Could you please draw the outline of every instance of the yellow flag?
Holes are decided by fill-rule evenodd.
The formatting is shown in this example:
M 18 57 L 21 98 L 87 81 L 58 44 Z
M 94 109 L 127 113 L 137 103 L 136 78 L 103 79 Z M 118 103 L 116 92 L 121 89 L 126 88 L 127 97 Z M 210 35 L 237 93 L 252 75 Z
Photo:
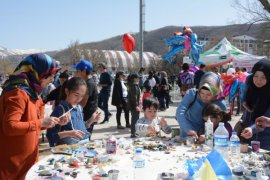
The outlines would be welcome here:
M 199 170 L 194 176 L 194 179 L 197 180 L 218 180 L 218 179 L 211 165 L 207 159 L 206 159 L 204 163 Z

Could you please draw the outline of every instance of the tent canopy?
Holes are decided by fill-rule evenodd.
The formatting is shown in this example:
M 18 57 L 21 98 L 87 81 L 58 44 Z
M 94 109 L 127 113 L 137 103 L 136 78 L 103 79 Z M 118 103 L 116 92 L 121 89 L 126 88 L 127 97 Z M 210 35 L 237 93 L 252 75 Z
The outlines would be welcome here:
M 265 56 L 258 56 L 247 53 L 239 49 L 234 46 L 228 41 L 226 37 L 224 37 L 219 43 L 212 48 L 202 54 L 200 54 L 200 61 L 207 65 L 207 66 L 211 66 L 213 67 L 222 65 L 231 62 L 233 62 L 234 66 L 237 67 L 251 67 L 258 61 L 267 57 Z

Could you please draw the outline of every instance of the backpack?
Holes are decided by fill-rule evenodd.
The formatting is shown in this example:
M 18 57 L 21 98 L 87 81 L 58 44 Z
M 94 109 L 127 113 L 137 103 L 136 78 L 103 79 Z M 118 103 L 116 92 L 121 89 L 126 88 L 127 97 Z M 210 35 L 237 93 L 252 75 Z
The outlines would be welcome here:
M 179 76 L 181 87 L 182 95 L 185 95 L 187 90 L 193 88 L 194 86 L 194 75 L 188 72 L 183 72 L 185 73 L 181 73 Z

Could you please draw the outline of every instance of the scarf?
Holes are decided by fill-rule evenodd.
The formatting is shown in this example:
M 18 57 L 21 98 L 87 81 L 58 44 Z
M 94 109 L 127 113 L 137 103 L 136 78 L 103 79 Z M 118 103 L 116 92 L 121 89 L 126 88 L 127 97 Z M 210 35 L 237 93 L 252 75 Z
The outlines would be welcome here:
M 206 87 L 210 91 L 213 96 L 216 96 L 223 92 L 222 91 L 220 77 L 216 74 L 212 72 L 207 72 L 209 73 L 205 73 L 202 77 L 200 81 L 199 87 L 199 91 L 202 87 Z
M 270 106 L 270 60 L 261 60 L 255 64 L 252 70 L 252 74 L 247 78 L 246 83 L 247 87 L 246 100 L 247 105 L 252 109 L 253 109 L 252 118 L 254 120 L 258 117 L 263 116 L 267 110 Z M 267 82 L 265 86 L 259 88 L 255 85 L 253 81 L 253 77 L 257 70 L 263 72 L 267 80 Z
M 4 93 L 13 89 L 18 88 L 19 88 L 25 91 L 32 99 L 37 100 L 42 90 L 40 83 L 41 80 L 46 78 L 53 74 L 54 74 L 60 69 L 57 65 L 56 61 L 46 54 L 39 53 L 37 54 L 33 54 L 28 56 L 20 62 L 20 63 L 16 68 L 13 74 L 9 76 L 9 79 L 4 83 L 3 88 L 3 93 Z

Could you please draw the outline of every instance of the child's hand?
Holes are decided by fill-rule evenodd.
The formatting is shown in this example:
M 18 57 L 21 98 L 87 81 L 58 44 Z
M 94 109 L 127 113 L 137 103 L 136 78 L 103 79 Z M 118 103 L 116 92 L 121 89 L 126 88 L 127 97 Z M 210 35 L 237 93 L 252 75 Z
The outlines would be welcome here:
M 71 130 L 70 132 L 70 136 L 76 138 L 83 139 L 84 135 L 84 132 L 83 132 L 79 130 Z
M 151 134 L 156 134 L 156 130 L 154 126 L 150 125 L 147 127 L 148 132 Z
M 136 109 L 136 111 L 140 112 L 141 110 L 140 106 L 137 106 Z
M 70 112 L 67 113 L 63 116 L 59 118 L 60 120 L 58 124 L 62 126 L 65 125 L 70 121 L 71 117 Z
M 167 121 L 166 123 L 165 117 L 162 117 L 160 121 L 160 125 L 162 128 L 167 126 Z
M 198 141 L 196 142 L 200 143 L 204 143 L 205 141 L 205 135 L 201 135 L 198 137 Z
M 94 123 L 99 121 L 100 120 L 101 112 L 95 111 L 92 115 L 90 119 L 87 120 L 85 126 L 86 124 L 86 128 L 88 128 Z

